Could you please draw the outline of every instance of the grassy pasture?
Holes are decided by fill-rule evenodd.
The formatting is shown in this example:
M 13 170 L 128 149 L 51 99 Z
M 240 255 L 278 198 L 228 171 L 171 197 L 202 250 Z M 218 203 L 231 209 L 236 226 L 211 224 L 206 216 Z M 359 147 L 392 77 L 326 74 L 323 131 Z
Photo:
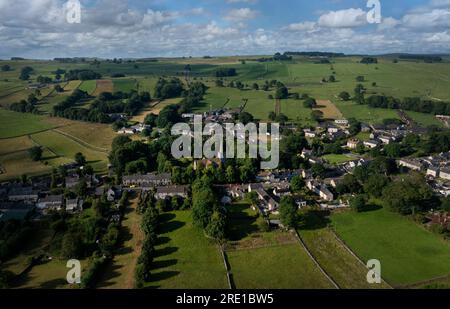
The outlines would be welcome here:
M 55 127 L 55 126 L 45 121 L 47 117 L 26 113 L 19 113 L 2 109 L 0 109 L 0 139 L 4 138 L 8 138 L 21 136 L 50 129 Z
M 96 89 L 97 85 L 97 81 L 93 80 L 86 80 L 81 83 L 78 88 L 79 89 L 88 93 L 89 94 L 93 94 Z
M 148 283 L 148 287 L 154 288 L 173 289 L 189 288 L 192 289 L 223 289 L 227 288 L 226 271 L 217 247 L 212 241 L 207 239 L 203 233 L 192 225 L 191 211 L 177 211 L 177 212 L 162 214 L 161 234 L 156 247 L 156 257 L 153 263 L 155 268 L 151 271 L 151 282 Z
M 114 91 L 120 91 L 128 93 L 129 92 L 137 89 L 137 83 L 135 79 L 126 78 L 124 79 L 120 78 L 122 79 L 114 79 L 112 80 Z
M 112 81 L 110 80 L 97 80 L 96 83 L 96 88 L 92 95 L 97 96 L 103 92 L 108 92 L 112 93 L 114 90 L 114 86 Z
M 40 162 L 32 161 L 29 155 L 27 150 L 25 150 L 3 155 L 0 156 L 0 163 L 1 169 L 4 173 L 0 173 L 0 181 L 11 179 L 19 178 L 23 174 L 30 176 L 42 174 L 51 171 L 51 166 L 47 166 Z
M 450 260 L 450 245 L 438 236 L 433 234 L 405 218 L 384 209 L 362 213 L 344 212 L 335 214 L 331 217 L 334 228 L 341 239 L 364 261 L 372 259 L 377 259 L 381 262 L 382 276 L 387 282 L 394 286 L 406 285 L 443 276 L 450 275 L 450 263 L 445 262 Z
M 386 284 L 377 285 L 369 284 L 366 279 L 367 272 L 367 268 L 362 264 L 351 254 L 345 248 L 336 238 L 330 230 L 326 228 L 310 230 L 301 230 L 299 232 L 303 240 L 310 251 L 324 270 L 330 275 L 340 288 L 353 289 L 388 288 Z
M 314 109 L 317 110 L 322 111 L 324 114 L 324 118 L 327 119 L 342 119 L 343 117 L 342 113 L 339 110 L 334 103 L 329 100 L 317 100 L 318 107 Z
M 247 204 L 236 204 L 229 207 L 230 223 L 230 228 L 229 232 L 230 240 L 226 247 L 226 253 L 231 269 L 233 280 L 237 288 L 249 289 L 290 288 L 333 288 L 330 282 L 323 276 L 293 235 L 289 233 L 279 231 L 265 232 L 260 232 L 257 224 L 258 216 Z
M 44 147 L 49 149 L 53 153 L 57 155 L 58 157 L 66 159 L 70 162 L 74 160 L 74 157 L 77 152 L 81 152 L 85 155 L 88 162 L 93 166 L 95 170 L 101 172 L 106 170 L 107 160 L 107 154 L 102 152 L 96 151 L 92 149 L 88 148 L 77 142 L 68 138 L 64 135 L 58 133 L 54 131 L 48 131 L 40 133 L 34 134 L 33 133 L 32 138 L 35 142 Z

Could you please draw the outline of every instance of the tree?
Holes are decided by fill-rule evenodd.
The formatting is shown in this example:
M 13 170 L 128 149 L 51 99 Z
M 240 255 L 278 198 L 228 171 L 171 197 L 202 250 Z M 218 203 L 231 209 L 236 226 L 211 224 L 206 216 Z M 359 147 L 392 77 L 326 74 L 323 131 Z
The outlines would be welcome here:
M 336 82 L 336 79 L 334 75 L 330 75 L 329 79 L 327 80 L 330 82 Z
M 254 119 L 253 115 L 247 112 L 244 112 L 240 113 L 238 118 L 241 123 L 245 125 L 249 123 L 254 121 Z
M 298 208 L 292 196 L 285 196 L 281 199 L 279 213 L 280 211 L 280 219 L 283 225 L 287 228 L 296 228 L 298 223 Z
M 275 112 L 271 111 L 268 116 L 269 120 L 274 121 L 275 121 L 277 116 Z
M 5 64 L 5 65 L 2 66 L 1 69 L 4 73 L 5 72 L 12 70 L 11 69 L 10 65 Z
M 315 177 L 325 178 L 324 177 L 326 172 L 326 168 L 321 164 L 314 164 L 311 169 L 312 172 Z
M 351 198 L 350 203 L 350 208 L 356 212 L 363 212 L 366 208 L 366 199 L 363 194 L 362 196 L 361 194 Z
M 304 102 L 304 107 L 307 108 L 313 108 L 317 107 L 317 103 L 315 99 L 313 98 L 307 98 Z
M 356 79 L 357 82 L 364 82 L 365 80 L 364 76 L 357 76 Z
M 311 117 L 313 120 L 318 122 L 322 120 L 324 115 L 324 113 L 322 111 L 318 110 L 313 110 L 311 113 Z
M 406 215 L 409 214 L 414 214 L 419 211 L 423 211 L 434 208 L 437 208 L 438 204 L 433 192 L 426 182 L 423 176 L 419 173 L 411 173 L 392 182 L 383 190 L 382 199 L 389 209 Z
M 253 89 L 255 90 L 259 90 L 259 85 L 256 83 L 255 82 L 252 86 Z
M 365 183 L 364 186 L 364 191 L 374 197 L 380 197 L 382 194 L 383 189 L 388 185 L 389 181 L 389 180 L 386 176 L 382 175 L 371 175 Z
M 449 212 L 450 212 L 450 197 L 446 197 L 448 198 L 445 198 L 442 202 L 441 206 L 442 210 Z
M 32 68 L 28 66 L 21 68 L 21 72 L 19 78 L 19 79 L 24 80 L 28 80 L 30 77 L 31 72 L 33 72 L 33 68 Z
M 351 98 L 349 93 L 345 91 L 344 91 L 339 94 L 339 98 L 344 101 L 349 101 L 350 99 Z
M 54 88 L 55 91 L 59 93 L 64 92 L 64 89 L 59 85 L 55 85 Z
M 258 195 L 255 191 L 250 191 L 252 192 L 247 193 L 245 197 L 248 202 L 253 206 L 255 206 L 257 205 L 259 200 Z
M 275 98 L 278 99 L 287 99 L 289 96 L 289 92 L 287 88 L 288 87 L 282 86 L 278 88 L 277 89 L 275 94 Z
M 87 184 L 84 178 L 82 178 L 77 184 L 75 189 L 76 193 L 79 197 L 83 197 L 87 195 L 87 188 L 88 190 Z
M 84 155 L 81 152 L 77 152 L 79 153 L 76 153 L 74 159 L 75 157 L 75 161 L 78 165 L 83 166 L 85 165 L 86 161 L 86 159 Z
M 384 147 L 384 150 L 386 154 L 389 158 L 397 158 L 401 157 L 402 152 L 402 148 L 400 144 L 398 143 L 390 143 Z
M 236 175 L 235 168 L 231 165 L 227 167 L 225 172 L 226 176 L 226 180 L 228 183 L 232 183 L 236 182 Z
M 39 146 L 35 146 L 28 150 L 30 156 L 33 161 L 37 161 L 41 160 L 43 152 L 42 148 Z
M 215 210 L 211 217 L 210 221 L 205 230 L 206 234 L 211 237 L 215 239 L 220 241 L 224 239 L 225 239 L 225 235 L 226 221 L 225 216 L 221 213 Z
M 350 134 L 355 135 L 356 135 L 361 132 L 361 128 L 362 128 L 361 122 L 360 122 L 354 118 L 350 118 L 349 121 L 349 130 Z
M 305 186 L 305 182 L 304 181 L 300 176 L 296 175 L 291 180 L 291 184 L 290 182 L 291 188 L 291 190 L 294 192 L 298 192 Z
M 74 232 L 67 232 L 64 236 L 62 240 L 61 251 L 61 256 L 68 259 L 73 258 L 78 258 L 81 256 L 82 250 L 82 242 L 81 238 L 79 234 Z

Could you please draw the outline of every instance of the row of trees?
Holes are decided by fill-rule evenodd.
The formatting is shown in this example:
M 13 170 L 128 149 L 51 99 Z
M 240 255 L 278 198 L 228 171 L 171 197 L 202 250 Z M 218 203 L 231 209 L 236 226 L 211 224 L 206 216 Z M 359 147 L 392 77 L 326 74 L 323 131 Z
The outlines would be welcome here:
M 84 69 L 80 70 L 81 69 L 74 69 L 76 70 L 71 70 L 65 73 L 65 79 L 68 80 L 81 80 L 83 81 L 88 80 L 92 80 L 101 79 L 103 76 L 99 73 L 91 70 Z
M 149 280 L 152 263 L 155 256 L 155 247 L 158 236 L 159 212 L 155 205 L 155 201 L 152 195 L 143 193 L 140 198 L 138 209 L 143 215 L 142 217 L 141 228 L 145 236 L 141 251 L 141 255 L 139 256 L 135 270 L 135 285 L 138 289 L 144 287 L 145 282 Z
M 416 97 L 400 99 L 388 96 L 378 95 L 374 95 L 364 99 L 364 103 L 371 107 L 378 108 L 401 109 L 419 112 L 424 113 L 428 113 L 438 115 L 450 115 L 450 103 L 446 102 L 426 100 Z
M 226 213 L 224 208 L 219 203 L 219 198 L 213 188 L 213 181 L 205 175 L 205 176 L 195 181 L 192 187 L 192 199 L 193 203 L 192 210 L 193 221 L 195 225 L 204 230 L 207 236 L 215 239 L 219 241 L 225 239 L 226 223 Z

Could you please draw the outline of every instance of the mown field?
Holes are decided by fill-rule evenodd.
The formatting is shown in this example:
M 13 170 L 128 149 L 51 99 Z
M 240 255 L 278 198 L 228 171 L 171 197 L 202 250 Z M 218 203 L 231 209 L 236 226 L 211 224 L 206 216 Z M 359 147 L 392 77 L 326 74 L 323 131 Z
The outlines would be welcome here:
M 308 249 L 328 275 L 330 275 L 340 288 L 347 289 L 374 289 L 389 288 L 388 284 L 369 284 L 366 280 L 368 269 L 356 258 L 337 240 L 332 231 L 327 228 L 318 228 L 320 229 L 300 230 L 299 232 Z
M 267 289 L 274 288 L 278 289 L 285 288 L 289 289 L 296 288 L 302 289 L 311 288 L 333 288 L 332 284 L 318 269 L 294 236 L 290 233 L 278 231 L 266 232 L 260 231 L 257 224 L 258 216 L 247 204 L 236 204 L 229 207 L 230 219 L 230 241 L 227 245 L 226 254 L 231 270 L 233 280 L 236 288 L 249 289 Z
M 381 262 L 382 276 L 386 281 L 395 287 L 409 285 L 419 282 L 450 275 L 450 245 L 439 236 L 432 233 L 403 217 L 384 209 L 361 213 L 346 212 L 334 214 L 331 218 L 333 226 L 340 238 L 364 261 L 372 259 L 377 259 Z
M 192 225 L 191 211 L 179 211 L 160 215 L 162 220 L 158 242 L 159 243 L 156 247 L 156 255 L 151 272 L 151 282 L 147 283 L 149 288 L 175 289 L 208 289 L 227 289 L 226 271 L 217 245 L 212 241 L 206 238 L 203 232 Z

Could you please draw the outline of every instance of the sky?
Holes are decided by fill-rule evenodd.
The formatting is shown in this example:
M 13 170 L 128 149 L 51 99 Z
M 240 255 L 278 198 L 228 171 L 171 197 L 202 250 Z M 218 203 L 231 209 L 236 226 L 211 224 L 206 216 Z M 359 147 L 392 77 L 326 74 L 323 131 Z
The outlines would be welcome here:
M 73 23 L 77 14 L 71 16 L 77 0 L 0 0 L 0 58 L 8 58 L 13 56 L 40 59 L 49 59 L 57 57 L 84 57 L 123 58 L 201 56 L 264 55 L 287 51 L 318 51 L 341 52 L 349 54 L 416 53 L 450 53 L 450 0 L 249 0 L 80 0 L 80 23 Z M 377 1 L 380 5 L 380 15 L 373 14 L 377 7 Z

